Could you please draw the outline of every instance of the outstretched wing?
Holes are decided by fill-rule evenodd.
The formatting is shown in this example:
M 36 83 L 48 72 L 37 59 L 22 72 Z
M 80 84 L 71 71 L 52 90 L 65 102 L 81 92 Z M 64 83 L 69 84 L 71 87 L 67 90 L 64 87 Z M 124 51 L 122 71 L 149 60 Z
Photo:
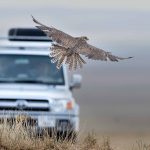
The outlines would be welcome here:
M 82 45 L 81 45 L 77 51 L 77 53 L 82 54 L 89 58 L 90 59 L 98 60 L 107 61 L 109 59 L 111 61 L 116 61 L 126 59 L 132 58 L 133 57 L 128 57 L 126 58 L 120 57 L 113 55 L 109 52 L 107 52 L 99 48 L 97 48 L 87 43 L 86 43 Z
M 72 47 L 75 43 L 76 42 L 75 38 L 65 33 L 64 32 L 57 29 L 53 27 L 49 27 L 43 24 L 38 21 L 32 16 L 34 22 L 38 24 L 40 26 L 36 26 L 36 27 L 44 32 L 45 32 L 46 35 L 52 39 L 52 41 L 56 42 L 61 45 L 65 47 Z

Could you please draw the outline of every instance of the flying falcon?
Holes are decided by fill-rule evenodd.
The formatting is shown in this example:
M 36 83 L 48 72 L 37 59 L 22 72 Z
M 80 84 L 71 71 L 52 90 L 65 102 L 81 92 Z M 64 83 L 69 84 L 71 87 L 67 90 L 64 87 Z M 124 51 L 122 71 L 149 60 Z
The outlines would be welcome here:
M 127 59 L 131 58 L 133 57 L 128 57 L 126 58 L 120 57 L 113 55 L 109 52 L 107 52 L 99 48 L 93 46 L 87 43 L 88 38 L 85 36 L 78 37 L 74 37 L 59 30 L 51 26 L 52 27 L 49 27 L 43 24 L 38 21 L 32 16 L 34 22 L 38 24 L 37 28 L 43 31 L 54 43 L 50 49 L 50 53 L 49 56 L 52 57 L 51 62 L 53 63 L 57 62 L 56 68 L 60 69 L 63 63 L 64 62 L 69 65 L 69 69 L 72 70 L 72 69 L 76 70 L 78 66 L 81 68 L 82 68 L 83 64 L 87 64 L 86 63 L 80 55 L 83 55 L 90 59 L 105 61 L 106 61 L 109 59 L 111 61 L 115 61 Z

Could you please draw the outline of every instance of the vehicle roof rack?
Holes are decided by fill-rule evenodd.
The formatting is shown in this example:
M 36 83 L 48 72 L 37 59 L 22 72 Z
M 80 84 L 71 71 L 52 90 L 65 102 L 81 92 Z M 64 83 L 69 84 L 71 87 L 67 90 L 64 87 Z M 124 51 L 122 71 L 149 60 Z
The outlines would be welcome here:
M 46 42 L 50 42 L 51 40 L 51 42 L 53 41 L 49 38 L 47 36 L 44 32 L 38 29 L 34 28 L 11 28 L 8 33 L 8 40 L 13 41 L 35 41 L 40 42 L 38 41 L 43 42 L 41 41 Z

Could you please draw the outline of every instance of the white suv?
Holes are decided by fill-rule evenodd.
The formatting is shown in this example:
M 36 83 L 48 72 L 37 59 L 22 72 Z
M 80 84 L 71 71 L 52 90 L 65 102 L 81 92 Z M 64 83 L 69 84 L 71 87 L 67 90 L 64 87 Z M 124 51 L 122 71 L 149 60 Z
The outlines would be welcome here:
M 50 40 L 42 32 L 37 29 L 28 29 L 14 28 L 9 31 L 8 39 L 1 39 L 0 44 L 0 122 L 1 124 L 6 116 L 9 123 L 16 119 L 18 115 L 27 116 L 28 124 L 29 125 L 36 127 L 37 131 L 41 132 L 45 129 L 49 129 L 50 132 L 54 128 L 58 133 L 71 131 L 71 133 L 79 131 L 79 107 L 72 95 L 72 89 L 76 87 L 80 87 L 81 77 L 80 75 L 73 75 L 72 81 L 69 85 L 68 80 L 68 75 L 64 64 L 60 70 L 56 68 L 55 64 L 52 64 L 48 55 L 49 53 L 49 48 L 52 44 Z

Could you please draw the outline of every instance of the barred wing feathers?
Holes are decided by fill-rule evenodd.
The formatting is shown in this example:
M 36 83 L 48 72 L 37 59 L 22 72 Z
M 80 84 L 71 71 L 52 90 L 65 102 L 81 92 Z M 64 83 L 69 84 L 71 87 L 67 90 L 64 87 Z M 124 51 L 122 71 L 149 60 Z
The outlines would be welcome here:
M 54 41 L 59 44 L 62 45 L 67 48 L 70 47 L 74 46 L 76 42 L 76 39 L 70 35 L 65 33 L 64 32 L 57 29 L 53 27 L 49 27 L 43 24 L 38 21 L 32 16 L 34 22 L 38 24 L 40 26 L 35 26 L 44 32 L 48 37 L 52 39 L 52 41 Z
M 126 58 L 120 57 L 113 55 L 109 52 L 107 52 L 101 49 L 91 45 L 87 43 L 86 43 L 82 45 L 81 45 L 77 51 L 78 53 L 84 55 L 90 59 L 97 60 L 107 61 L 109 59 L 111 61 L 116 61 L 126 59 L 132 58 L 133 57 L 128 57 Z

